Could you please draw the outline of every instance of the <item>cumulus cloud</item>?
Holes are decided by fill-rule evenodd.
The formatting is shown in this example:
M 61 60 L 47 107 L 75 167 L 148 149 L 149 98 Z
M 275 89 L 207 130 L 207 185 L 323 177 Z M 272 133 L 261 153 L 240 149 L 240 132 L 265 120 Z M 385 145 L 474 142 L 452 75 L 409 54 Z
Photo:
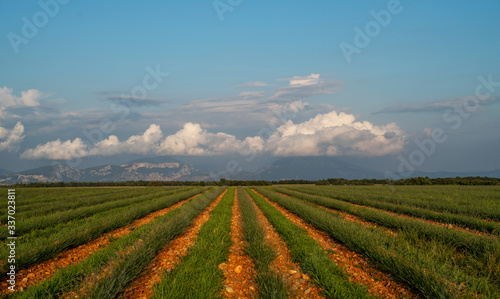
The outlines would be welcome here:
M 13 89 L 12 89 L 5 86 L 0 88 L 0 118 L 5 118 L 5 110 L 7 109 L 31 107 L 36 107 L 40 105 L 39 100 L 43 95 L 42 92 L 35 89 L 25 90 L 27 91 L 21 91 L 21 96 L 17 96 L 13 94 Z
M 235 136 L 220 132 L 218 133 L 211 133 L 203 129 L 200 124 L 190 122 L 185 124 L 183 128 L 174 134 L 166 137 L 164 141 L 160 144 L 159 151 L 160 154 L 176 155 L 210 155 L 230 152 L 234 152 L 240 144 Z
M 21 95 L 20 97 L 13 95 L 13 89 L 12 89 L 5 86 L 0 89 L 0 106 L 4 107 L 21 106 L 25 106 L 32 107 L 40 105 L 38 101 L 42 96 L 43 94 L 39 91 L 35 89 L 25 90 L 27 91 L 21 91 Z
M 77 138 L 73 141 L 69 140 L 62 142 L 58 139 L 54 141 L 47 142 L 47 143 L 38 145 L 35 149 L 29 149 L 21 154 L 21 158 L 28 159 L 39 159 L 62 160 L 70 160 L 76 158 L 80 158 L 88 156 L 87 147 L 85 143 L 79 138 Z
M 13 151 L 18 150 L 20 144 L 24 138 L 24 127 L 21 122 L 17 122 L 17 123 L 11 131 L 7 129 L 0 126 L 0 151 L 9 151 L 9 152 Z
M 129 137 L 126 141 L 120 142 L 117 136 L 113 135 L 110 136 L 106 139 L 99 142 L 90 150 L 89 155 L 94 155 L 109 156 L 124 153 L 144 154 L 143 155 L 155 153 L 159 142 L 162 139 L 163 135 L 159 125 L 153 124 L 141 135 L 136 135 Z
M 362 122 L 356 121 L 354 115 L 342 112 L 340 114 L 334 111 L 324 114 L 320 114 L 309 120 L 295 125 L 291 120 L 281 126 L 274 132 L 266 143 L 265 150 L 277 156 L 312 156 L 325 155 L 329 156 L 352 155 L 378 156 L 395 153 L 399 151 L 403 148 L 405 139 L 404 135 L 397 125 L 393 123 L 382 126 L 377 126 L 365 121 Z
M 167 155 L 181 155 L 204 156 L 249 152 L 282 156 L 316 156 L 320 155 L 333 156 L 348 155 L 379 156 L 396 153 L 402 150 L 405 143 L 405 135 L 396 124 L 392 123 L 382 126 L 378 126 L 366 121 L 356 121 L 355 116 L 351 114 L 333 111 L 329 113 L 319 114 L 309 120 L 296 124 L 289 120 L 281 126 L 265 140 L 258 136 L 251 136 L 241 140 L 234 136 L 223 132 L 212 133 L 203 128 L 200 124 L 189 122 L 184 124 L 183 128 L 173 134 L 163 138 L 163 133 L 158 125 L 153 124 L 141 135 L 133 135 L 123 142 L 113 135 L 89 148 L 79 138 L 62 142 L 58 140 L 39 145 L 34 149 L 30 149 L 24 152 L 20 157 L 31 159 L 69 159 L 88 156 L 107 156 L 125 153 Z

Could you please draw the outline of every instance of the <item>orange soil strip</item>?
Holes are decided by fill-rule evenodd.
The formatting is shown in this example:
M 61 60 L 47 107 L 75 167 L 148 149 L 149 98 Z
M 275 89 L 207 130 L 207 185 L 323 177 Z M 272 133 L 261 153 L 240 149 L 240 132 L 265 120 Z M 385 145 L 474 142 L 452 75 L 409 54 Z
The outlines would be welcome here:
M 238 197 L 236 192 L 235 198 L 235 202 L 232 208 L 231 239 L 232 243 L 229 252 L 228 262 L 220 264 L 219 267 L 224 272 L 225 280 L 225 288 L 223 292 L 224 297 L 229 298 L 256 298 L 258 285 L 255 281 L 256 272 L 254 263 L 245 251 L 246 243 L 243 239 L 242 219 L 239 207 Z
M 417 298 L 419 297 L 412 293 L 406 285 L 392 280 L 390 274 L 383 273 L 370 265 L 369 261 L 338 242 L 336 242 L 326 233 L 305 222 L 301 218 L 275 203 L 254 190 L 258 194 L 281 212 L 296 225 L 307 231 L 308 235 L 319 243 L 329 254 L 329 258 L 333 260 L 341 268 L 347 273 L 351 282 L 358 283 L 367 287 L 369 293 L 374 296 L 382 298 Z
M 54 258 L 40 263 L 29 268 L 19 271 L 16 276 L 17 286 L 21 291 L 30 286 L 41 282 L 53 276 L 57 270 L 79 263 L 94 253 L 110 244 L 110 238 L 119 238 L 128 234 L 133 230 L 152 221 L 158 217 L 162 216 L 175 209 L 192 199 L 200 195 L 201 193 L 179 202 L 167 208 L 153 212 L 121 228 L 113 230 L 92 241 L 61 253 Z M 7 285 L 7 281 L 0 282 L 0 294 L 4 294 L 8 292 Z
M 120 298 L 150 298 L 153 294 L 153 287 L 156 283 L 160 282 L 164 271 L 170 271 L 176 267 L 184 256 L 188 254 L 188 249 L 194 245 L 199 231 L 204 223 L 209 219 L 213 210 L 218 204 L 227 191 L 227 189 L 201 213 L 194 219 L 192 225 L 181 235 L 169 242 L 155 258 L 145 270 L 143 274 L 132 281 L 130 286 L 123 292 Z
M 266 240 L 271 247 L 276 251 L 277 256 L 270 266 L 270 269 L 279 274 L 287 285 L 288 289 L 292 291 L 294 295 L 290 298 L 326 298 L 321 295 L 322 289 L 316 286 L 310 281 L 310 277 L 303 273 L 300 268 L 299 264 L 292 262 L 290 252 L 286 245 L 274 228 L 269 222 L 262 212 L 251 199 L 252 206 L 253 205 L 262 228 L 266 237 Z

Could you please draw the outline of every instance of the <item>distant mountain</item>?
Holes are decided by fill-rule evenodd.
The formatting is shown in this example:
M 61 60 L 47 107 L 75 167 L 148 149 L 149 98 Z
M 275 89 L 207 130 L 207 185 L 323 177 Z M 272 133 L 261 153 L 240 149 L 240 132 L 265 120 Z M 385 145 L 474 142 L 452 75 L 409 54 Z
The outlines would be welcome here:
M 80 170 L 67 165 L 59 164 L 52 166 L 47 166 L 33 169 L 17 173 L 12 173 L 0 175 L 0 184 L 12 184 L 18 182 L 22 183 L 43 182 L 74 182 L 78 181 L 87 182 L 99 182 L 134 181 L 140 180 L 149 181 L 157 180 L 162 181 L 185 180 L 205 180 L 209 178 L 207 174 L 200 172 L 190 165 L 167 156 L 162 157 L 148 158 L 135 160 L 125 164 L 119 165 L 106 165 Z
M 277 181 L 287 179 L 317 180 L 331 178 L 360 179 L 367 178 L 383 179 L 385 173 L 367 169 L 348 163 L 337 157 L 293 157 L 281 158 L 253 173 L 242 171 L 227 178 L 225 169 L 211 168 L 208 164 L 200 170 L 189 164 L 168 156 L 159 157 L 138 159 L 121 165 L 105 165 L 83 169 L 78 169 L 62 164 L 57 164 L 53 166 L 46 166 L 15 173 L 0 168 L 0 184 L 28 183 L 41 182 L 47 183 L 56 182 L 103 182 L 136 181 L 140 180 L 149 181 L 199 181 L 218 180 L 220 176 L 233 180 L 270 180 Z M 430 178 L 447 177 L 483 176 L 500 178 L 500 170 L 482 172 L 426 172 L 416 171 L 412 173 L 410 177 L 425 176 Z
M 336 157 L 323 157 L 313 156 L 311 157 L 289 157 L 280 159 L 265 167 L 258 171 L 255 175 L 255 179 L 270 180 L 294 179 L 315 180 L 330 178 L 360 179 L 365 178 L 383 178 L 384 173 L 366 169 L 347 163 Z

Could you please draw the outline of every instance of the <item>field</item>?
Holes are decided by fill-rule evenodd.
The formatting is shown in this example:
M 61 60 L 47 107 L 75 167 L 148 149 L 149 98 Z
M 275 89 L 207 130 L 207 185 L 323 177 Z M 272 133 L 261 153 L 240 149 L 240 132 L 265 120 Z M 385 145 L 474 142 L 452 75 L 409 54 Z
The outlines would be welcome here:
M 262 187 L 122 187 L 98 188 L 20 188 L 15 190 L 15 223 L 9 223 L 7 189 L 0 189 L 5 199 L 0 205 L 1 243 L 0 298 L 289 298 L 500 298 L 500 186 L 339 186 L 277 185 Z M 10 229 L 15 229 L 15 261 L 10 260 L 12 239 Z M 8 278 L 13 265 L 15 282 Z

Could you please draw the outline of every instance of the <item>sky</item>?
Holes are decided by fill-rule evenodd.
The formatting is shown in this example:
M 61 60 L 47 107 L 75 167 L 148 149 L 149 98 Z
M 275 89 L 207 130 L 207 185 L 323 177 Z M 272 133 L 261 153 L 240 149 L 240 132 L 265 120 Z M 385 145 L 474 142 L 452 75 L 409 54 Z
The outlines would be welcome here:
M 281 156 L 333 156 L 383 171 L 410 170 L 433 171 L 480 171 L 500 169 L 500 17 L 500 1 L 423 1 L 397 0 L 375 1 L 280 1 L 212 0 L 196 1 L 99 1 L 55 0 L 27 1 L 0 0 L 0 168 L 18 171 L 58 162 L 79 168 L 108 163 L 123 163 L 132 158 L 161 155 L 221 161 L 239 159 L 252 171 Z

